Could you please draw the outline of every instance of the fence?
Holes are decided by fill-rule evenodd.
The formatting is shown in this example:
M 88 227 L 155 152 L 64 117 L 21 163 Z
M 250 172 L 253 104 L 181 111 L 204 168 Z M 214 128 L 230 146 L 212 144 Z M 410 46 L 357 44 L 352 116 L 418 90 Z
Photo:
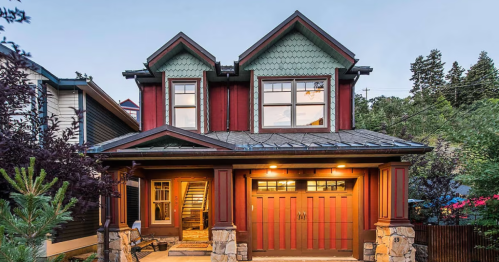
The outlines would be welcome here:
M 428 262 L 491 262 L 498 261 L 499 253 L 492 250 L 474 248 L 478 245 L 486 246 L 488 242 L 474 230 L 476 226 L 438 226 L 416 225 L 414 229 L 416 234 L 414 243 L 428 246 Z M 485 227 L 481 227 L 482 231 L 486 229 Z

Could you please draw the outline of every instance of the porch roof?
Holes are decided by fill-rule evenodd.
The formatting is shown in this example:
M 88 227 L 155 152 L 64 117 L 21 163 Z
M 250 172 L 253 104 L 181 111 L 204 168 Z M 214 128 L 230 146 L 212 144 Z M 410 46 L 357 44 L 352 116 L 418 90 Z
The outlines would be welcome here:
M 363 129 L 353 130 L 343 130 L 333 133 L 287 133 L 253 134 L 245 131 L 235 132 L 213 132 L 206 134 L 199 134 L 171 126 L 166 125 L 140 133 L 131 133 L 96 145 L 89 150 L 90 153 L 105 153 L 120 154 L 147 153 L 172 155 L 177 154 L 198 154 L 202 151 L 207 154 L 219 154 L 223 155 L 240 154 L 255 152 L 278 152 L 282 153 L 289 152 L 295 153 L 309 151 L 310 154 L 320 153 L 335 154 L 355 153 L 366 154 L 399 154 L 422 153 L 433 150 L 429 146 L 419 143 L 402 139 Z M 176 142 L 168 142 L 172 140 L 160 138 L 175 135 Z M 183 139 L 187 143 L 182 143 Z

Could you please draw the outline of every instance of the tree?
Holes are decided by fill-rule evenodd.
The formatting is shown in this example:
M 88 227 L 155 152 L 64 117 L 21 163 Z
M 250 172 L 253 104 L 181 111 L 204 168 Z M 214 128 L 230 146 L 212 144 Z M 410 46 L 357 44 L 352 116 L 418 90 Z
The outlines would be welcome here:
M 36 262 L 40 250 L 43 246 L 43 242 L 48 234 L 59 225 L 72 220 L 70 210 L 77 202 L 77 198 L 72 198 L 64 204 L 65 196 L 69 185 L 68 181 L 64 181 L 53 198 L 45 194 L 58 182 L 58 178 L 53 178 L 51 182 L 45 183 L 47 173 L 42 169 L 39 176 L 35 177 L 35 158 L 30 158 L 30 164 L 27 169 L 23 167 L 20 169 L 16 167 L 14 179 L 10 178 L 3 168 L 0 171 L 3 177 L 18 193 L 11 192 L 10 197 L 16 203 L 17 207 L 12 209 L 8 201 L 0 198 L 0 261 L 17 262 Z M 60 254 L 54 261 L 62 261 L 64 254 Z M 96 257 L 94 255 L 85 261 L 91 261 Z
M 410 92 L 411 92 L 416 100 L 421 100 L 425 103 L 434 102 L 441 94 L 441 87 L 445 84 L 444 75 L 444 62 L 442 62 L 442 55 L 440 51 L 436 49 L 431 50 L 429 55 L 424 58 L 423 56 L 418 56 L 413 64 L 411 62 L 411 71 L 413 74 L 410 80 L 414 82 L 413 87 Z
M 451 149 L 449 143 L 441 138 L 438 138 L 434 151 L 421 155 L 408 155 L 404 160 L 411 162 L 409 188 L 409 194 L 413 197 L 424 200 L 429 212 L 428 218 L 433 217 L 437 218 L 437 225 L 441 222 L 447 222 L 448 214 L 442 211 L 448 206 L 450 201 L 454 198 L 456 190 L 461 184 L 456 178 L 460 175 L 462 171 L 459 167 L 459 154 Z
M 414 96 L 422 94 L 424 90 L 425 86 L 424 82 L 425 70 L 425 62 L 424 57 L 421 55 L 415 59 L 415 62 L 410 64 L 410 69 L 413 74 L 409 81 L 414 81 L 412 89 L 410 91 Z
M 45 169 L 49 180 L 57 176 L 60 180 L 55 186 L 48 190 L 48 194 L 55 196 L 58 188 L 62 186 L 62 181 L 69 181 L 68 198 L 76 197 L 78 201 L 73 208 L 75 215 L 83 214 L 89 209 L 99 207 L 99 196 L 104 195 L 119 197 L 115 185 L 132 174 L 131 167 L 122 179 L 113 179 L 102 164 L 103 156 L 91 156 L 86 154 L 89 146 L 85 144 L 70 143 L 70 139 L 79 135 L 79 127 L 84 111 L 76 110 L 72 126 L 61 131 L 57 115 L 45 115 L 41 113 L 48 97 L 44 85 L 33 85 L 28 78 L 28 74 L 38 69 L 27 59 L 31 55 L 23 51 L 15 43 L 9 42 L 13 52 L 7 55 L 0 53 L 0 76 L 0 162 L 7 173 L 12 174 L 20 163 L 25 163 L 29 161 L 28 157 L 33 155 L 37 160 L 35 170 Z M 30 20 L 23 11 L 3 9 L 0 13 L 0 17 L 4 17 L 7 22 L 25 22 Z M 0 198 L 7 199 L 9 194 L 13 189 L 10 184 L 0 181 Z
M 430 94 L 433 98 L 435 100 L 442 94 L 442 90 L 441 90 L 445 83 L 444 76 L 444 67 L 445 63 L 442 60 L 442 55 L 440 51 L 434 48 L 426 58 L 425 62 L 427 73 L 425 80 L 428 86 Z
M 452 67 L 447 74 L 445 78 L 447 81 L 446 89 L 443 93 L 444 97 L 451 102 L 452 106 L 457 107 L 462 103 L 462 99 L 464 89 L 463 84 L 463 74 L 466 70 L 460 66 L 456 60 L 452 65 Z
M 488 55 L 486 51 L 482 51 L 479 56 L 477 63 L 472 66 L 468 71 L 465 80 L 466 84 L 469 85 L 464 94 L 464 102 L 467 104 L 471 104 L 476 101 L 483 99 L 490 98 L 499 98 L 499 71 L 495 66 L 493 61 Z

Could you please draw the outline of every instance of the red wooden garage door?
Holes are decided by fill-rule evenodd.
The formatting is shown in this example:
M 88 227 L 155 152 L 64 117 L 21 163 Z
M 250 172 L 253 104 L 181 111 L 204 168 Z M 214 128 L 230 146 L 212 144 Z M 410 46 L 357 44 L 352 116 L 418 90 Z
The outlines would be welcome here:
M 252 214 L 253 256 L 329 256 L 348 257 L 352 256 L 353 242 L 353 221 L 351 183 L 346 181 L 345 191 L 307 191 L 307 181 L 296 181 L 295 191 L 259 191 L 256 187 L 252 195 Z

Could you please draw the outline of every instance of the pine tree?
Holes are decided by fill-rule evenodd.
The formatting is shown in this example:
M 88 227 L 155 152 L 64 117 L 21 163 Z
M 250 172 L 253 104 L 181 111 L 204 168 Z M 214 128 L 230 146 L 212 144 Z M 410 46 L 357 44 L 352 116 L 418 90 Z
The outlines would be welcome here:
M 468 71 L 465 80 L 467 85 L 469 85 L 465 93 L 465 103 L 470 104 L 476 101 L 487 98 L 495 98 L 499 97 L 499 86 L 498 79 L 499 73 L 492 60 L 485 51 L 482 51 L 479 56 L 477 63 L 472 66 Z
M 444 62 L 441 61 L 442 55 L 440 51 L 434 48 L 427 57 L 419 56 L 417 57 L 414 63 L 411 63 L 411 71 L 413 74 L 410 80 L 414 82 L 413 87 L 410 91 L 413 95 L 414 100 L 418 101 L 421 100 L 425 103 L 431 103 L 435 101 L 440 94 L 439 89 L 445 84 L 444 75 Z
M 426 75 L 425 80 L 428 87 L 428 91 L 431 97 L 435 100 L 441 95 L 441 88 L 445 85 L 444 74 L 444 67 L 445 63 L 442 60 L 442 55 L 440 51 L 436 49 L 432 49 L 430 53 L 425 60 Z
M 42 169 L 39 176 L 34 179 L 35 163 L 35 158 L 30 158 L 30 165 L 27 169 L 23 168 L 16 168 L 14 179 L 10 178 L 4 169 L 0 169 L 0 172 L 4 178 L 18 193 L 12 192 L 10 195 L 11 199 L 17 204 L 17 207 L 11 209 L 9 202 L 4 199 L 0 199 L 0 261 L 17 262 L 36 262 L 41 247 L 48 234 L 61 223 L 65 223 L 72 220 L 70 209 L 76 204 L 77 199 L 73 198 L 66 204 L 63 203 L 69 183 L 65 182 L 58 190 L 55 196 L 51 197 L 47 195 L 48 190 L 57 183 L 58 179 L 54 178 L 50 183 L 44 183 L 46 172 Z M 57 256 L 54 262 L 62 261 L 64 254 Z
M 466 70 L 460 66 L 456 60 L 452 65 L 452 68 L 448 72 L 445 78 L 448 82 L 446 87 L 442 92 L 445 98 L 450 101 L 453 107 L 459 107 L 462 102 L 462 92 L 464 91 L 463 82 L 463 74 Z
M 423 94 L 422 93 L 424 80 L 424 74 L 425 68 L 424 57 L 420 55 L 416 58 L 414 63 L 411 63 L 411 67 L 410 69 L 413 74 L 410 80 L 414 82 L 412 89 L 410 91 L 414 96 Z

